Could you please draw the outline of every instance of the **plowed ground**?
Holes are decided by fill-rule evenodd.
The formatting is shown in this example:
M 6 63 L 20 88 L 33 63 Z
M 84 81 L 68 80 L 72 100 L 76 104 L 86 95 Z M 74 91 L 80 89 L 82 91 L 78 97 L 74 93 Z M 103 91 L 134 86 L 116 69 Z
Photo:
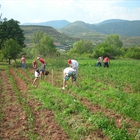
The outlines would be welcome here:
M 27 103 L 32 115 L 34 119 L 34 124 L 33 122 L 34 127 L 31 127 L 31 123 L 29 120 L 28 113 L 24 108 L 24 104 L 20 103 L 18 97 L 15 92 L 14 87 L 11 83 L 6 71 L 1 71 L 0 74 L 0 78 L 2 82 L 0 98 L 0 102 L 1 106 L 0 111 L 1 115 L 0 122 L 0 140 L 27 140 L 31 139 L 31 134 L 37 137 L 34 139 L 51 140 L 67 140 L 68 138 L 64 131 L 63 131 L 57 123 L 54 118 L 54 114 L 49 110 L 41 108 L 41 103 L 33 99 L 28 100 L 28 87 L 26 83 L 20 78 L 17 75 L 13 69 L 10 69 L 10 73 L 14 78 L 15 84 L 16 82 L 15 87 L 17 86 L 18 89 L 21 94 L 21 98 L 26 100 L 26 104 Z M 37 110 L 35 109 L 38 108 Z
M 42 108 L 41 102 L 38 101 L 33 98 L 31 99 L 28 98 L 29 95 L 28 90 L 28 86 L 26 82 L 17 75 L 16 71 L 17 71 L 27 79 L 30 84 L 33 80 L 27 73 L 22 70 L 18 68 L 16 70 L 13 68 L 9 68 L 11 69 L 8 69 L 10 76 L 8 74 L 5 70 L 1 70 L 0 73 L 1 84 L 0 93 L 0 115 L 1 113 L 0 120 L 0 140 L 28 140 L 33 139 L 38 140 L 65 140 L 70 139 L 67 135 L 55 120 L 55 118 L 53 112 L 45 108 Z M 105 116 L 109 116 L 110 120 L 113 117 L 117 128 L 121 128 L 122 126 L 122 121 L 125 119 L 129 127 L 128 128 L 128 132 L 131 134 L 135 133 L 135 130 L 139 127 L 139 123 L 137 122 L 132 121 L 128 118 L 124 118 L 123 116 L 112 111 L 101 107 L 98 105 L 93 104 L 89 101 L 83 98 L 79 97 L 75 93 L 71 93 L 73 96 L 80 100 L 83 105 L 87 106 L 90 111 L 94 113 L 98 112 L 102 112 Z M 109 138 L 104 135 L 101 130 L 94 132 L 88 136 L 87 135 L 86 140 L 92 140 L 96 139 L 101 140 L 109 140 Z M 53 85 L 57 87 L 57 86 L 60 87 L 62 83 L 56 84 L 59 82 L 55 81 L 53 81 Z M 51 76 L 50 74 L 47 79 L 47 83 L 48 82 L 52 83 Z M 13 78 L 13 82 L 10 79 L 11 75 Z M 30 70 L 31 74 L 35 72 L 32 70 Z M 31 122 L 30 117 L 31 115 L 33 119 Z M 20 98 L 17 93 L 18 91 L 20 94 Z M 57 80 L 57 76 L 56 74 L 55 79 Z M 13 84 L 14 81 L 15 84 Z M 22 102 L 21 100 L 22 97 Z

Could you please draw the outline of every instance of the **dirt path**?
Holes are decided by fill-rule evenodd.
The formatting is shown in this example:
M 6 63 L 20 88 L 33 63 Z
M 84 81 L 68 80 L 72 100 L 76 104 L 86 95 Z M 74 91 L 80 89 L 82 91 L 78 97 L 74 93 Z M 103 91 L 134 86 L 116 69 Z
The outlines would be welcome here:
M 116 127 L 120 128 L 121 129 L 123 125 L 124 120 L 127 124 L 127 130 L 129 133 L 130 134 L 135 134 L 137 129 L 140 127 L 140 124 L 136 121 L 132 121 L 131 119 L 127 118 L 120 114 L 118 114 L 115 112 L 109 109 L 103 108 L 100 106 L 92 103 L 88 100 L 79 96 L 76 94 L 71 92 L 71 93 L 74 97 L 79 99 L 84 106 L 85 104 L 92 113 L 103 112 L 101 113 L 105 116 L 107 116 L 111 119 L 109 120 L 114 119 L 114 121 L 116 125 Z M 90 139 L 90 137 L 95 137 L 99 139 L 105 140 L 109 139 L 107 138 L 103 135 L 102 131 L 99 130 L 99 131 L 94 132 L 88 136 L 88 139 Z M 60 75 L 61 74 L 56 74 L 55 76 L 55 80 L 53 81 L 53 85 L 57 87 L 60 87 L 61 82 L 54 81 L 61 77 L 56 77 Z M 52 78 L 51 80 L 52 75 L 51 74 L 46 78 L 47 82 L 48 82 L 52 84 Z M 22 71 L 21 73 L 26 76 L 25 72 Z M 28 79 L 28 76 L 27 77 Z
M 12 139 L 14 140 L 18 139 L 19 140 L 27 140 L 27 138 L 25 136 L 26 131 L 27 131 L 29 126 L 28 125 L 28 121 L 25 113 L 22 109 L 21 105 L 18 102 L 18 98 L 15 93 L 13 87 L 10 82 L 6 72 L 4 71 L 3 70 L 0 74 L 0 78 L 2 81 L 3 82 L 1 88 L 0 100 L 1 108 L 1 112 L 2 117 L 0 121 L 0 139 L 3 140 L 8 140 Z
M 95 139 L 102 140 L 109 140 L 109 138 L 103 134 L 101 130 L 97 130 L 93 131 L 90 135 L 89 133 L 89 136 L 87 136 L 86 135 L 85 140 L 91 140 Z M 48 82 L 50 83 L 55 85 L 53 86 L 57 86 L 57 83 L 59 83 L 55 81 L 52 83 L 52 76 L 50 73 L 49 76 L 48 76 L 44 79 Z M 23 75 L 30 81 L 30 79 L 28 75 L 27 76 L 26 72 L 21 70 L 22 69 L 17 69 L 17 71 Z M 29 70 L 31 74 L 33 74 L 32 70 Z M 43 114 L 43 112 L 40 113 Z M 59 84 L 61 84 L 60 82 Z M 60 139 L 62 140 L 62 138 Z
M 100 106 L 92 103 L 88 100 L 81 97 L 79 97 L 75 94 L 72 95 L 79 99 L 82 103 L 83 104 L 87 106 L 89 110 L 93 113 L 99 112 L 103 112 L 101 113 L 105 116 L 107 116 L 111 119 L 115 119 L 114 120 L 116 127 L 121 129 L 123 126 L 123 122 L 125 121 L 127 125 L 127 130 L 129 134 L 135 134 L 137 129 L 140 127 L 140 124 L 136 121 L 132 121 L 131 119 L 127 118 L 126 118 L 122 115 L 121 114 L 117 114 L 117 113 L 109 109 L 103 108 Z
M 0 103 L 3 104 L 1 111 L 2 114 L 3 112 L 3 118 L 0 123 L 2 124 L 0 127 L 0 135 L 2 140 L 8 140 L 12 139 L 19 140 L 29 139 L 24 136 L 28 130 L 30 126 L 29 122 L 27 121 L 28 119 L 26 115 L 26 112 L 23 111 L 21 105 L 16 103 L 18 103 L 12 86 L 5 71 L 1 73 L 0 78 L 3 80 L 2 89 L 3 94 L 0 94 L 1 98 Z M 31 110 L 32 116 L 33 114 L 34 123 L 34 127 L 32 131 L 33 131 L 34 135 L 37 135 L 37 137 L 42 139 L 43 140 L 67 140 L 68 138 L 64 131 L 63 131 L 57 123 L 54 118 L 54 114 L 49 110 L 41 108 L 41 103 L 37 101 L 34 99 L 30 99 L 28 100 L 28 87 L 26 83 L 20 78 L 17 75 L 15 71 L 11 68 L 10 71 L 11 75 L 13 75 L 15 81 L 18 88 L 21 93 L 23 99 L 24 98 L 27 102 L 27 103 Z
M 46 109 L 42 109 L 41 107 L 41 103 L 38 102 L 33 99 L 32 99 L 28 101 L 28 103 L 31 108 L 33 115 L 34 113 L 35 121 L 35 132 L 39 134 L 42 138 L 42 139 L 61 140 L 66 140 L 68 139 L 65 133 L 59 126 L 56 122 L 54 118 L 54 114 L 50 111 Z M 26 91 L 27 89 L 27 85 L 25 83 L 21 78 L 17 77 L 15 72 L 14 72 L 12 68 L 10 71 L 11 71 L 12 75 L 14 75 L 15 80 L 17 84 L 17 87 L 22 91 Z M 20 70 L 19 70 L 22 75 L 26 76 L 28 75 L 25 75 L 24 71 Z M 24 97 L 28 96 L 28 92 L 25 93 L 27 94 L 23 94 Z M 35 108 L 39 108 L 36 112 Z M 26 85 L 26 86 L 22 86 L 25 85 Z
M 135 135 L 137 130 L 138 130 L 139 127 L 140 129 L 140 125 L 139 122 L 131 120 L 130 118 L 125 117 L 122 115 L 117 113 L 110 109 L 103 108 L 99 105 L 91 103 L 90 101 L 86 99 L 81 97 L 77 94 L 72 92 L 73 91 L 69 91 L 73 96 L 79 100 L 80 100 L 83 105 L 87 106 L 87 107 L 93 114 L 99 112 L 103 112 L 101 113 L 105 116 L 107 116 L 111 119 L 109 120 L 114 119 L 115 124 L 117 128 L 121 129 L 123 126 L 123 122 L 126 122 L 127 126 L 127 130 L 129 134 Z M 59 83 L 56 81 L 53 82 L 54 84 L 53 85 L 57 87 L 60 87 L 60 83 Z M 52 83 L 52 82 L 50 79 L 51 79 L 51 75 L 50 74 L 48 79 L 47 77 L 47 82 Z M 55 74 L 55 80 L 61 77 L 57 77 L 62 74 L 57 74 L 59 73 Z M 103 136 L 101 132 L 100 131 L 101 136 Z

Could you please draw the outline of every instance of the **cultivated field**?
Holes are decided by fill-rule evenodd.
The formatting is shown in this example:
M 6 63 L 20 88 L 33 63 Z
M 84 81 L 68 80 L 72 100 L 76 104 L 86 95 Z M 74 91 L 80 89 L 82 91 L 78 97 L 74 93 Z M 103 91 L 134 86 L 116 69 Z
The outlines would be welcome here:
M 27 69 L 23 70 L 19 67 L 14 67 L 4 64 L 0 64 L 0 106 L 0 140 L 140 140 L 140 60 L 111 60 L 109 68 L 100 67 L 96 67 L 96 60 L 90 59 L 78 59 L 79 65 L 78 85 L 71 85 L 70 81 L 67 82 L 68 87 L 64 90 L 62 90 L 62 71 L 67 65 L 67 60 L 54 60 L 47 60 L 47 68 L 51 73 L 41 81 L 39 81 L 37 86 L 32 86 L 32 82 L 34 78 L 34 72 L 29 63 Z

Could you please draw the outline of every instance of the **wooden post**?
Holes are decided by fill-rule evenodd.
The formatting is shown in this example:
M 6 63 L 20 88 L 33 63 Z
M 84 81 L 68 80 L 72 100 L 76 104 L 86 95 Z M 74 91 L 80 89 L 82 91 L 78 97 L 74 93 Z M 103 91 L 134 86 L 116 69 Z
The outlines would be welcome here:
M 53 84 L 53 68 L 52 70 L 52 86 Z

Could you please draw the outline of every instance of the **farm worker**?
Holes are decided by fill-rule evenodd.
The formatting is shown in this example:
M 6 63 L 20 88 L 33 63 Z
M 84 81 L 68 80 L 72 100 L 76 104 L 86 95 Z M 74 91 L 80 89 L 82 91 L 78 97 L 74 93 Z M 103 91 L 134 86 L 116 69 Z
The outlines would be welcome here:
M 45 60 L 43 58 L 39 57 L 37 57 L 37 61 L 38 59 L 42 65 L 41 68 L 42 69 L 44 69 L 45 71 L 46 64 Z
M 43 79 L 43 75 L 48 75 L 49 73 L 50 72 L 43 69 L 36 69 L 34 75 L 35 75 L 35 79 L 34 79 L 32 84 L 34 85 L 38 78 L 39 76 L 42 80 Z
M 24 56 L 23 54 L 20 60 L 21 64 L 22 64 L 22 68 L 25 69 L 26 67 L 26 60 Z
M 102 64 L 102 59 L 103 61 L 102 57 L 99 57 L 97 61 L 96 67 L 97 65 L 97 67 L 100 66 L 101 68 Z
M 103 61 L 104 61 L 104 67 L 109 67 L 109 61 L 110 61 L 108 57 L 105 57 Z
M 76 76 L 78 76 L 78 70 L 79 64 L 76 60 L 70 59 L 68 61 L 68 65 L 75 70 L 76 70 Z
M 36 69 L 38 68 L 37 61 L 35 59 L 32 63 L 33 68 Z
M 63 72 L 63 85 L 62 89 L 65 89 L 66 85 L 66 81 L 68 81 L 71 76 L 72 83 L 75 82 L 76 82 L 76 70 L 70 67 L 68 67 L 64 69 Z

